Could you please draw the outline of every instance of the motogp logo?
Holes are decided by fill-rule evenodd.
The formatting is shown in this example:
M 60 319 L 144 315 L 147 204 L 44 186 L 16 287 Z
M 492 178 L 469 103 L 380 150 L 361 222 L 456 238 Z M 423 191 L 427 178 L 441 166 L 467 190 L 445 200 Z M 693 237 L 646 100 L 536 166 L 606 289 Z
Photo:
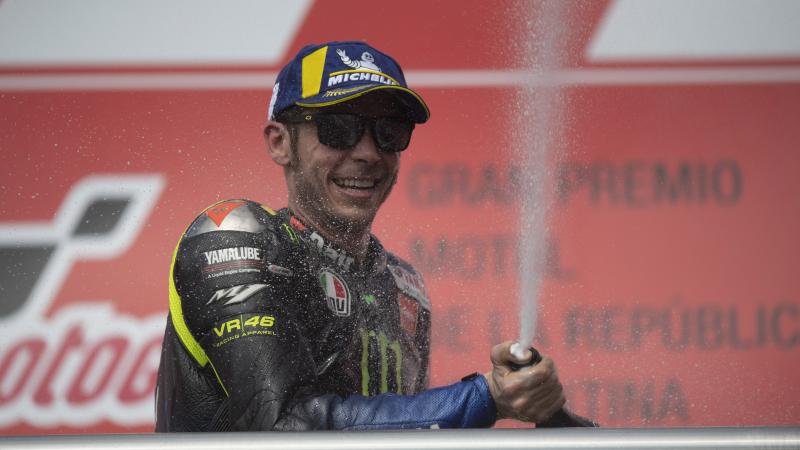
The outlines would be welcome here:
M 89 176 L 74 185 L 51 222 L 8 222 L 0 224 L 0 293 L 0 324 L 5 338 L 0 349 L 0 427 L 23 421 L 39 426 L 51 426 L 61 424 L 86 425 L 105 419 L 124 425 L 152 423 L 152 400 L 155 375 L 164 323 L 163 313 L 141 319 L 114 311 L 113 300 L 81 302 L 50 312 L 51 304 L 77 261 L 112 259 L 124 253 L 135 240 L 154 206 L 165 184 L 161 174 L 136 175 Z

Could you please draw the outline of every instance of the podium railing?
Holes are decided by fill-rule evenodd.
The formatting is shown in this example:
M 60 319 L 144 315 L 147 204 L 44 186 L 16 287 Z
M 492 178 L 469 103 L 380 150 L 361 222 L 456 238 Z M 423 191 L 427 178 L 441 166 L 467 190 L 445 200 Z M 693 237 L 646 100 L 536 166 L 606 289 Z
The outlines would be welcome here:
M 716 428 L 614 429 L 505 429 L 483 430 L 413 430 L 403 431 L 254 433 L 181 433 L 167 434 L 23 436 L 0 437 L 0 449 L 7 450 L 184 450 L 344 449 L 562 449 L 620 450 L 625 449 L 800 449 L 800 427 L 722 427 Z

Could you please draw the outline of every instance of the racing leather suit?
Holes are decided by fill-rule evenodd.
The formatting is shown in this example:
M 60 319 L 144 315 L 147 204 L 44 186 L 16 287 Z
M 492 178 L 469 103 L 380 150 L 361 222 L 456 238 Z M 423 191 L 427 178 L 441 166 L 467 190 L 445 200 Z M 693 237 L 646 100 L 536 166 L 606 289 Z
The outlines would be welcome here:
M 230 200 L 212 206 L 199 215 L 185 232 L 175 250 L 170 271 L 170 309 L 162 350 L 156 396 L 156 431 L 360 429 L 483 427 L 493 426 L 497 413 L 484 376 L 474 375 L 452 385 L 428 390 L 430 333 L 430 306 L 423 281 L 410 265 L 384 250 L 376 238 L 371 237 L 366 258 L 357 260 L 302 223 L 286 209 L 276 212 L 247 200 Z

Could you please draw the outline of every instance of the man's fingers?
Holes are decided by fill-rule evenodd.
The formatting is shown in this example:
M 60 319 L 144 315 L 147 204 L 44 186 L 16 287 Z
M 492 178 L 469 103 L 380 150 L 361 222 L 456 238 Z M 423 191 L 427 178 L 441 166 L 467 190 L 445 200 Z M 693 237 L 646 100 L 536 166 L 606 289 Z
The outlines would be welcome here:
M 534 422 L 544 421 L 553 415 L 565 402 L 563 388 L 560 383 L 552 359 L 545 357 L 540 363 L 532 367 L 526 367 L 518 371 L 506 375 L 507 382 L 506 387 L 511 395 L 517 398 L 510 405 L 519 420 Z
M 532 392 L 528 398 L 529 400 L 529 404 L 549 404 L 553 402 L 557 402 L 564 398 L 564 392 L 561 384 L 556 381 L 552 382 L 549 381 L 538 389 Z
M 521 359 L 516 356 L 512 350 L 512 346 L 519 346 L 519 344 L 512 341 L 506 341 L 493 347 L 491 353 L 491 359 L 494 366 L 509 366 L 512 364 L 523 365 L 529 363 L 533 355 L 529 349 L 525 348 L 522 352 L 523 358 Z
M 531 350 L 517 342 L 516 342 L 511 345 L 509 349 L 510 355 L 514 363 L 518 365 L 525 365 L 530 363 L 533 358 L 533 354 Z
M 563 391 L 559 389 L 544 392 L 536 398 L 529 398 L 514 405 L 516 410 L 521 416 L 529 418 L 536 422 L 540 422 L 548 419 L 564 405 L 566 401 Z
M 491 359 L 492 363 L 495 367 L 502 366 L 507 366 L 509 361 L 510 352 L 510 348 L 513 343 L 512 341 L 506 341 L 491 348 Z
M 531 366 L 524 365 L 530 362 L 532 355 L 530 350 L 526 348 L 524 352 L 525 359 L 518 359 L 512 352 L 513 341 L 507 341 L 492 347 L 491 358 L 494 369 L 488 376 L 490 391 L 497 407 L 499 417 L 508 417 L 530 422 L 539 422 L 547 419 L 563 406 L 565 399 L 562 386 L 559 381 L 554 362 L 550 357 L 544 357 L 538 364 Z M 517 370 L 511 370 L 511 364 L 523 366 Z
M 514 374 L 520 376 L 519 381 L 524 387 L 532 389 L 540 385 L 553 381 L 558 382 L 558 378 L 555 366 L 553 360 L 548 357 L 544 357 L 541 362 L 533 366 L 524 367 Z

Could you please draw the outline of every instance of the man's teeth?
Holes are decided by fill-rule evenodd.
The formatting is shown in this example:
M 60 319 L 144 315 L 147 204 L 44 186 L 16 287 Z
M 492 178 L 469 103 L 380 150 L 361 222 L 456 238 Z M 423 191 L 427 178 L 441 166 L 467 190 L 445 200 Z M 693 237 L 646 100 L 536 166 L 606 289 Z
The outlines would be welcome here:
M 348 188 L 365 189 L 369 189 L 374 187 L 376 183 L 374 180 L 352 179 L 336 179 L 335 182 L 338 186 Z

